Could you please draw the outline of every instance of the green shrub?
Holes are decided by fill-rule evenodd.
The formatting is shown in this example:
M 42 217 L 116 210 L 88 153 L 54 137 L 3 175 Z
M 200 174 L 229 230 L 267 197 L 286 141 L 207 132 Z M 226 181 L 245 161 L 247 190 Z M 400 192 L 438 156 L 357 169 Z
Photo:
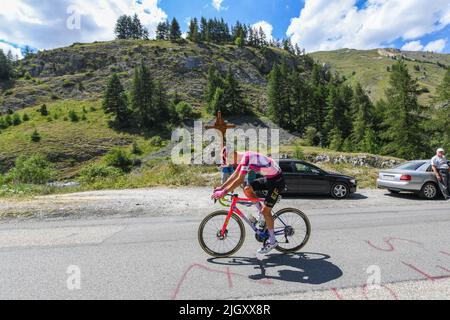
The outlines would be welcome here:
M 52 167 L 50 162 L 41 155 L 33 155 L 31 156 L 20 156 L 16 159 L 15 163 L 15 167 L 9 171 L 5 180 L 8 182 L 18 183 L 39 184 L 44 184 L 51 180 L 54 175 L 54 171 Z
M 314 146 L 318 145 L 320 141 L 320 136 L 319 138 L 318 132 L 316 128 L 311 126 L 307 126 L 305 130 L 305 134 L 304 136 L 306 141 L 309 146 Z
M 29 121 L 30 119 L 27 113 L 25 113 L 22 118 L 22 121 L 25 122 Z
M 21 118 L 20 118 L 19 114 L 15 113 L 12 118 L 13 125 L 16 126 L 20 125 L 22 122 Z
M 1 118 L 0 116 L 0 129 L 5 129 L 9 127 L 9 125 L 2 116 Z
M 153 147 L 162 147 L 163 143 L 163 141 L 160 136 L 156 136 L 152 137 L 149 141 L 150 145 Z
M 33 134 L 31 136 L 31 141 L 36 143 L 39 142 L 40 142 L 41 138 L 41 137 L 37 130 L 34 130 Z
M 178 118 L 181 121 L 186 121 L 194 118 L 194 113 L 192 107 L 189 103 L 182 101 L 178 103 L 175 108 Z
M 134 141 L 132 147 L 131 153 L 135 155 L 141 155 L 143 153 L 142 149 L 141 149 L 136 141 Z
M 91 182 L 99 178 L 114 177 L 118 176 L 122 174 L 122 172 L 120 169 L 109 166 L 102 164 L 92 164 L 81 170 L 80 175 L 80 180 L 83 182 Z
M 10 114 L 7 114 L 4 119 L 4 120 L 7 125 L 8 126 L 12 126 L 13 124 L 13 120 Z
M 301 160 L 305 160 L 305 155 L 302 148 L 299 144 L 297 144 L 295 145 L 294 154 L 294 158 L 297 159 Z
M 48 112 L 46 104 L 43 104 L 38 111 L 40 112 L 42 116 L 48 116 L 49 112 Z
M 68 116 L 71 122 L 78 122 L 79 120 L 79 118 L 77 114 L 74 110 L 70 110 Z
M 127 151 L 124 150 L 120 148 L 113 148 L 108 152 L 104 158 L 104 163 L 108 166 L 121 169 L 123 171 L 129 171 L 132 165 L 133 165 L 133 161 Z

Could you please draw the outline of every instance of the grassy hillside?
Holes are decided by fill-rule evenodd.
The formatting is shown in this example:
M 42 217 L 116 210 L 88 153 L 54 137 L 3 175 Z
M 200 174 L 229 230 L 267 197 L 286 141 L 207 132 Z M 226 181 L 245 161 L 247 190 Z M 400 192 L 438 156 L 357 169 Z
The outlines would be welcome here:
M 60 179 L 69 178 L 73 176 L 88 163 L 97 159 L 113 147 L 118 146 L 129 147 L 135 140 L 146 153 L 159 149 L 151 146 L 149 140 L 141 136 L 124 133 L 113 130 L 108 126 L 109 116 L 105 115 L 101 107 L 101 101 L 92 102 L 88 101 L 81 102 L 68 100 L 47 104 L 48 116 L 42 116 L 39 110 L 40 106 L 28 108 L 17 112 L 22 119 L 25 113 L 29 116 L 30 120 L 2 131 L 0 135 L 0 172 L 4 172 L 13 165 L 14 159 L 19 155 L 30 155 L 39 153 L 44 155 L 55 164 Z M 41 137 L 41 142 L 32 142 L 31 136 L 36 129 Z M 80 121 L 74 122 L 69 119 L 69 111 L 75 111 Z
M 417 79 L 421 88 L 427 88 L 429 92 L 421 95 L 419 100 L 423 103 L 430 103 L 437 87 L 441 82 L 444 76 L 445 72 L 443 65 L 450 66 L 450 54 L 438 54 L 419 52 L 401 52 L 377 49 L 364 51 L 363 50 L 341 49 L 341 50 L 311 53 L 311 57 L 320 62 L 328 64 L 337 72 L 346 77 L 348 82 L 353 83 L 358 80 L 369 93 L 371 98 L 375 101 L 384 98 L 384 92 L 388 85 L 389 75 L 388 68 L 395 62 L 394 57 L 404 57 L 409 68 L 411 75 Z

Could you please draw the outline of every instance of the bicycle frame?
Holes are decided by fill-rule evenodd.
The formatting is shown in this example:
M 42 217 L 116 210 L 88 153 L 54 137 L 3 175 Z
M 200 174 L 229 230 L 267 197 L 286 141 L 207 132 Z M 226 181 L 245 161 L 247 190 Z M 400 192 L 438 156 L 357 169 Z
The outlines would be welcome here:
M 258 233 L 259 231 L 255 225 L 250 222 L 250 221 L 244 213 L 237 208 L 237 204 L 239 204 L 239 202 L 244 202 L 248 203 L 251 202 L 253 203 L 262 202 L 266 199 L 262 198 L 241 198 L 237 195 L 235 194 L 230 196 L 232 196 L 232 201 L 227 217 L 223 226 L 220 232 L 220 236 L 223 237 L 225 234 L 228 225 L 231 218 L 233 214 L 235 214 L 241 218 L 245 222 L 250 226 L 255 233 Z M 283 230 L 277 231 L 279 232 L 275 231 L 275 235 L 279 235 L 284 234 L 284 227 Z M 280 220 L 286 227 L 286 224 L 280 219 Z

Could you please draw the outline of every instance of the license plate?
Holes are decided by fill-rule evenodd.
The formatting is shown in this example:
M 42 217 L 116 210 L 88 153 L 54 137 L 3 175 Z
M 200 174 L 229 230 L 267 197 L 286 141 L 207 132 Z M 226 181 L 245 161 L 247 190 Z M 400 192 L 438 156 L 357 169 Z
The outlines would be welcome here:
M 386 180 L 393 181 L 395 177 L 393 176 L 383 176 L 384 180 Z

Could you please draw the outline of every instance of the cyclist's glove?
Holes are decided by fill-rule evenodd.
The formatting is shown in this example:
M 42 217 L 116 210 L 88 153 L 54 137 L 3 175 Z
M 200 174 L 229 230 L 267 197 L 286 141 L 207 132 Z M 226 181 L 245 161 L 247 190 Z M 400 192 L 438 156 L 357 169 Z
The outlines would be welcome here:
M 213 193 L 212 198 L 216 199 L 220 199 L 224 197 L 227 193 L 228 191 L 225 189 L 221 190 L 218 190 Z

